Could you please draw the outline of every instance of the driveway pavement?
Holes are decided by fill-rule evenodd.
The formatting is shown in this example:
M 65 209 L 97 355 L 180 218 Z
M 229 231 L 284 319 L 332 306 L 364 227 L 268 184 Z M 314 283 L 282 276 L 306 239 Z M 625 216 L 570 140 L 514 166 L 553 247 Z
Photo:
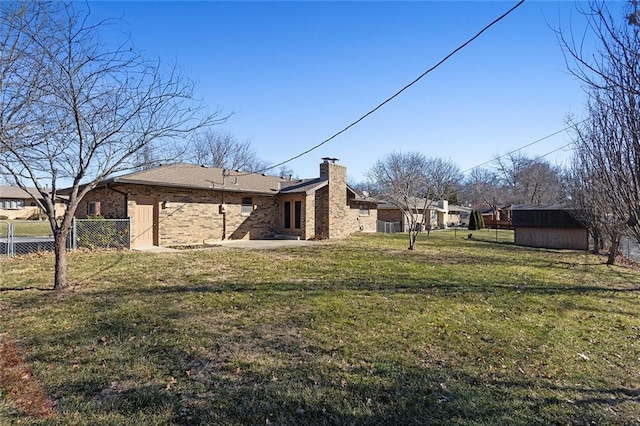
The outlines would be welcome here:
M 314 241 L 300 240 L 226 240 L 215 243 L 224 247 L 228 247 L 250 249 L 274 249 L 288 247 L 297 247 L 314 245 L 319 243 Z
M 309 246 L 319 243 L 315 241 L 299 240 L 226 240 L 222 241 L 212 242 L 211 246 L 217 246 L 235 248 L 261 250 L 270 250 L 288 247 L 296 247 Z M 162 253 L 179 252 L 185 250 L 165 247 L 152 246 L 154 247 L 144 247 L 136 248 L 134 250 L 157 253 Z

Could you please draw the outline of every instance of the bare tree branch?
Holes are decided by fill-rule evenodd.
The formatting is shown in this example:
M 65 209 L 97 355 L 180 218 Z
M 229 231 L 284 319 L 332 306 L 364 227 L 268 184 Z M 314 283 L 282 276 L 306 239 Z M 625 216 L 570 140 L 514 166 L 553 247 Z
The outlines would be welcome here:
M 76 9 L 76 3 L 2 2 L 0 6 L 0 137 L 0 172 L 10 175 L 15 183 L 24 188 L 30 181 L 44 197 L 42 207 L 47 215 L 54 234 L 56 251 L 55 289 L 67 286 L 65 242 L 79 201 L 101 180 L 114 173 L 141 167 L 150 159 L 142 154 L 150 145 L 163 152 L 170 152 L 194 131 L 225 121 L 218 110 L 208 114 L 204 105 L 194 95 L 194 84 L 175 66 L 165 68 L 159 61 L 144 58 L 128 40 L 110 47 L 98 38 L 100 33 L 111 21 L 92 23 L 89 11 Z M 63 213 L 54 210 L 60 184 L 70 185 L 67 206 Z

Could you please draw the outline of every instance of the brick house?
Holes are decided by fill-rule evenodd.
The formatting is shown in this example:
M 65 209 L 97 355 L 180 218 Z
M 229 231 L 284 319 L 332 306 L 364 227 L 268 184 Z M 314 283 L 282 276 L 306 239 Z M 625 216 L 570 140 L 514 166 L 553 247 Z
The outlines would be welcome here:
M 75 216 L 81 218 L 98 215 L 108 218 L 131 218 L 132 247 L 201 244 L 205 242 L 232 239 L 262 239 L 280 237 L 311 239 L 341 238 L 358 231 L 376 231 L 376 203 L 349 187 L 346 182 L 346 168 L 332 158 L 324 158 L 321 164 L 319 178 L 292 180 L 273 176 L 181 163 L 171 164 L 108 179 L 102 182 L 82 199 Z

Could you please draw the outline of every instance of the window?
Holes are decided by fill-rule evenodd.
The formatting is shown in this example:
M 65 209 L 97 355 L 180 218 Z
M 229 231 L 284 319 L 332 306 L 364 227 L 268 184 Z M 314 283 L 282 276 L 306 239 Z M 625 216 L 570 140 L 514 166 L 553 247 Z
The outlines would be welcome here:
M 300 229 L 301 227 L 301 220 L 302 202 L 300 201 L 295 201 L 294 206 L 294 225 L 296 229 Z
M 359 216 L 370 216 L 370 211 L 368 206 L 364 204 L 360 204 L 359 209 Z
M 98 216 L 101 214 L 100 209 L 100 202 L 88 202 L 87 205 L 87 215 L 90 216 Z
M 283 225 L 284 229 L 301 229 L 302 215 L 302 201 L 283 201 Z M 291 220 L 293 215 L 293 221 Z
M 285 201 L 283 210 L 284 216 L 284 228 L 286 229 L 290 229 L 291 227 L 291 202 L 289 201 Z
M 24 209 L 24 200 L 10 199 L 3 199 L 5 200 L 0 200 L 0 209 L 13 210 L 17 210 Z
M 244 215 L 248 215 L 252 213 L 253 209 L 253 205 L 252 198 L 250 197 L 243 197 L 242 199 L 241 214 Z

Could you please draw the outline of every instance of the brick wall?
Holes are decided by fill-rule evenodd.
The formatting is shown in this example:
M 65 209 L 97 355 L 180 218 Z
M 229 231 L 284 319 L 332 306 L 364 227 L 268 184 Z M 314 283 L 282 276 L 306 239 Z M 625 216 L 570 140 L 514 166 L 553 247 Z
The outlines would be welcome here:
M 321 218 L 323 222 L 319 230 L 321 231 L 320 238 L 342 238 L 353 232 L 349 219 L 349 206 L 347 202 L 346 167 L 330 161 L 324 161 L 320 166 L 320 177 L 328 179 L 328 183 L 326 187 L 321 190 L 323 199 L 321 203 Z M 320 218 L 316 216 L 316 221 Z
M 377 211 L 374 205 L 367 205 L 369 209 L 369 215 L 361 214 L 360 209 L 362 203 L 355 201 L 350 202 L 349 217 L 349 229 L 350 233 L 361 231 L 362 232 L 376 232 L 377 226 Z
M 318 239 L 329 239 L 329 224 L 328 187 L 323 187 L 315 192 L 314 200 L 315 208 L 315 233 L 314 237 Z
M 128 212 L 125 206 L 125 195 L 107 188 L 100 188 L 90 191 L 80 202 L 76 210 L 75 217 L 81 219 L 87 218 L 88 214 L 88 204 L 91 202 L 95 202 L 99 203 L 99 214 L 105 218 L 112 219 L 123 219 L 129 216 Z
M 385 222 L 403 222 L 403 215 L 401 209 L 377 209 L 377 216 L 378 220 Z
M 125 215 L 124 195 L 107 189 L 100 189 L 90 192 L 81 203 L 77 211 L 76 217 L 81 218 L 86 217 L 87 203 L 93 201 L 99 201 L 101 214 L 109 218 L 122 218 L 129 217 L 135 222 L 136 198 L 151 197 L 156 200 L 158 236 L 159 245 L 172 245 L 201 244 L 206 240 L 239 239 L 253 239 L 270 237 L 276 232 L 278 210 L 275 197 L 261 196 L 239 193 L 223 193 L 218 191 L 183 189 L 136 185 L 122 185 L 116 189 L 128 194 L 128 203 Z M 242 213 L 242 198 L 251 198 L 251 213 Z M 226 207 L 226 213 L 222 213 L 220 206 L 224 203 Z

